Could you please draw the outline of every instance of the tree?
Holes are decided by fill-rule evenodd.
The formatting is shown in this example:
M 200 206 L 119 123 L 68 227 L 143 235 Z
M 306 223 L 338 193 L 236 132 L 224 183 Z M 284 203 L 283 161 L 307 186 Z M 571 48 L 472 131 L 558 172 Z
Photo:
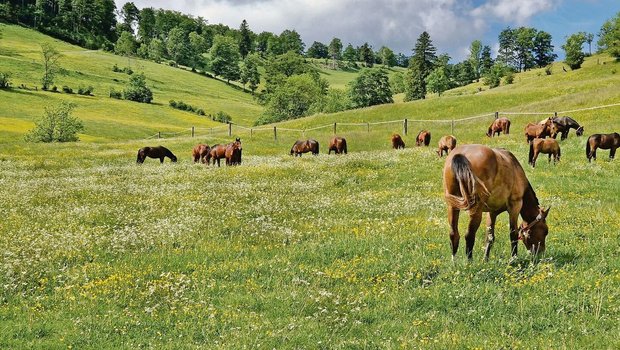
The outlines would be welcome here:
M 514 50 L 515 50 L 516 62 L 516 69 L 519 71 L 524 71 L 533 67 L 534 67 L 534 58 L 532 53 L 534 46 L 534 38 L 536 37 L 537 31 L 536 29 L 527 27 L 520 27 L 514 31 L 516 36 Z
M 280 34 L 279 39 L 281 46 L 281 53 L 285 53 L 291 51 L 300 55 L 302 55 L 304 51 L 305 46 L 299 34 L 294 30 L 285 30 Z
M 328 47 L 328 54 L 332 59 L 332 69 L 336 69 L 337 65 L 337 61 L 339 61 L 342 57 L 342 52 L 343 46 L 342 41 L 338 38 L 333 38 L 330 43 Z
M 357 53 L 354 47 L 349 43 L 345 49 L 342 56 L 344 60 L 348 62 L 351 65 L 355 65 L 355 63 L 357 59 Z
M 349 94 L 351 102 L 355 108 L 365 107 L 375 105 L 389 103 L 393 103 L 392 92 L 390 87 L 389 78 L 386 70 L 381 68 L 379 69 L 363 69 L 355 79 L 349 83 Z
M 536 65 L 536 66 L 540 68 L 545 67 L 553 62 L 557 56 L 554 52 L 553 54 L 554 47 L 552 44 L 552 38 L 550 34 L 544 31 L 539 31 L 536 35 L 533 41 L 533 53 Z
M 221 76 L 229 82 L 232 80 L 237 80 L 240 76 L 240 70 L 239 66 L 240 60 L 240 55 L 238 49 L 238 45 L 232 37 L 217 35 L 214 39 L 213 45 L 210 50 L 211 62 L 211 69 L 214 74 Z
M 585 43 L 586 39 L 583 33 L 575 33 L 568 37 L 566 43 L 561 48 L 565 51 L 565 63 L 568 64 L 571 69 L 579 69 L 584 60 L 585 56 L 582 50 L 583 44 Z
M 502 78 L 505 74 L 505 73 L 508 68 L 501 62 L 497 61 L 492 67 L 490 71 L 484 76 L 483 83 L 491 88 L 499 87 Z
M 426 78 L 434 68 L 436 58 L 436 49 L 433 45 L 429 35 L 425 30 L 419 37 L 413 50 L 414 52 L 409 65 L 406 78 L 406 90 L 405 101 L 409 101 L 419 99 L 424 99 L 426 94 Z
M 405 78 L 403 73 L 401 72 L 396 72 L 391 75 L 389 80 L 391 89 L 392 89 L 393 94 L 397 94 L 402 93 L 405 91 Z
M 368 43 L 365 43 L 360 47 L 359 52 L 359 60 L 365 63 L 366 67 L 372 67 L 374 62 L 374 53 L 372 49 L 369 45 Z
M 393 51 L 389 48 L 385 46 L 382 46 L 379 51 L 379 56 L 383 65 L 388 67 L 392 67 L 396 65 L 396 57 Z
M 274 92 L 282 85 L 286 82 L 288 77 L 308 73 L 318 77 L 318 73 L 312 66 L 305 62 L 303 57 L 293 52 L 288 52 L 285 54 L 271 57 L 268 62 L 265 68 L 265 89 L 268 94 Z
M 190 63 L 192 68 L 199 68 L 204 66 L 204 62 L 203 53 L 208 52 L 206 41 L 202 36 L 197 33 L 198 32 L 193 31 L 188 35 L 190 51 Z
M 124 56 L 129 57 L 135 55 L 136 51 L 137 44 L 133 36 L 128 31 L 123 31 L 120 36 L 115 45 L 114 49 L 115 53 Z
M 257 124 L 262 124 L 297 118 L 307 115 L 311 113 L 320 111 L 323 103 L 324 95 L 321 85 L 317 79 L 311 74 L 305 74 L 289 76 L 286 80 L 276 91 L 272 93 L 268 101 L 264 115 L 257 120 Z
M 251 52 L 252 48 L 252 40 L 251 33 L 247 22 L 244 18 L 240 26 L 239 31 L 240 36 L 238 45 L 240 54 L 242 59 L 244 59 Z
M 455 73 L 454 79 L 457 85 L 462 86 L 469 84 L 474 80 L 476 80 L 476 75 L 472 66 L 471 60 L 466 60 L 462 62 L 457 64 L 456 64 L 454 69 Z
M 483 46 L 480 40 L 474 40 L 470 45 L 469 49 L 469 53 L 468 60 L 473 71 L 474 75 L 474 79 L 479 79 L 480 75 L 481 75 L 482 55 Z
M 141 42 L 148 45 L 152 39 L 156 38 L 156 23 L 155 12 L 152 7 L 148 7 L 142 9 L 139 14 L 138 23 L 138 37 Z
M 81 120 L 71 115 L 72 110 L 75 108 L 75 104 L 63 102 L 59 105 L 54 107 L 45 107 L 44 116 L 35 122 L 35 127 L 25 136 L 25 140 L 29 142 L 71 142 L 79 140 L 78 133 L 83 131 L 84 127 Z
M 482 50 L 481 57 L 480 76 L 481 76 L 489 72 L 494 63 L 494 62 L 491 56 L 491 49 L 490 47 L 485 45 Z
M 325 99 L 325 103 L 322 111 L 326 113 L 334 113 L 346 110 L 350 108 L 351 102 L 348 95 L 347 91 L 340 89 L 330 88 Z
M 260 59 L 257 54 L 249 54 L 244 60 L 241 68 L 240 77 L 240 81 L 243 85 L 245 90 L 245 85 L 249 83 L 249 87 L 253 94 L 258 87 L 258 85 L 260 82 L 260 75 L 258 71 L 258 67 Z
M 149 42 L 148 47 L 148 58 L 158 63 L 159 63 L 164 56 L 165 54 L 165 48 L 164 44 L 160 39 L 156 38 L 154 38 Z
M 324 44 L 320 42 L 314 41 L 312 45 L 308 49 L 306 53 L 306 56 L 312 58 L 316 58 L 320 59 L 329 57 L 328 56 L 328 47 Z
M 169 57 L 177 63 L 185 65 L 189 65 L 190 61 L 190 54 L 191 50 L 189 45 L 188 36 L 187 34 L 181 27 L 177 26 L 169 31 L 168 36 L 166 43 L 166 47 Z
M 141 73 L 139 74 L 134 74 L 130 76 L 128 84 L 126 88 L 123 92 L 124 98 L 127 100 L 144 103 L 149 103 L 152 101 L 153 97 L 152 91 L 149 89 L 146 83 L 146 79 L 145 74 Z
M 600 51 L 606 51 L 618 60 L 620 60 L 620 12 L 618 12 L 615 17 L 605 22 L 601 28 L 599 33 L 599 37 L 598 46 Z
M 256 38 L 256 52 L 260 53 L 263 57 L 268 53 L 269 43 L 270 40 L 273 40 L 274 34 L 270 32 L 261 32 Z
M 41 44 L 43 63 L 44 70 L 44 74 L 42 78 L 42 86 L 43 90 L 47 90 L 53 83 L 56 74 L 59 69 L 59 65 L 58 61 L 62 56 L 59 51 L 57 51 L 55 47 L 48 43 Z
M 445 67 L 439 67 L 434 70 L 427 76 L 426 81 L 428 90 L 432 92 L 437 93 L 440 97 L 442 92 L 446 91 L 449 87 L 450 82 L 445 72 Z
M 134 32 L 134 25 L 138 22 L 140 11 L 133 2 L 128 2 L 123 5 L 120 11 L 119 16 L 123 22 L 122 22 L 120 30 L 130 32 L 133 36 Z
M 499 40 L 499 48 L 498 55 L 496 60 L 502 62 L 506 66 L 516 66 L 516 54 L 515 50 L 516 42 L 516 31 L 509 27 L 501 31 L 498 38 Z

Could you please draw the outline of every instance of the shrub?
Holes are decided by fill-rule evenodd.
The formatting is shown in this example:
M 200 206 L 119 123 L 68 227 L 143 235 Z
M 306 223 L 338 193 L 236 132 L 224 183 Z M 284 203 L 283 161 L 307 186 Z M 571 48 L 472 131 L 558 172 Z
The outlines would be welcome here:
M 204 110 L 199 108 L 199 109 L 196 110 L 196 114 L 200 116 L 204 116 L 206 115 L 204 111 Z
M 169 103 L 170 107 L 181 110 L 190 112 L 194 112 L 199 115 L 205 115 L 205 114 L 204 110 L 200 109 L 197 108 L 182 101 L 180 101 L 170 100 Z
M 509 71 L 504 78 L 505 85 L 506 84 L 512 84 L 514 81 L 514 73 L 511 71 Z
M 113 68 L 112 66 L 112 71 L 115 72 L 120 72 L 123 70 L 119 69 L 120 68 L 116 65 L 118 64 L 114 64 Z
M 54 92 L 58 92 L 58 90 L 57 86 L 53 85 L 55 86 L 52 86 L 51 91 Z
M 62 88 L 62 91 L 65 93 L 72 94 L 73 92 L 72 88 L 71 88 L 68 86 L 64 85 Z
M 51 108 L 45 108 L 44 116 L 35 123 L 35 127 L 25 136 L 25 140 L 29 142 L 63 142 L 78 141 L 77 133 L 85 129 L 81 120 L 71 115 L 72 110 L 76 107 L 73 103 L 63 102 L 59 105 Z
M 120 91 L 116 91 L 112 88 L 113 89 L 110 89 L 109 97 L 112 98 L 118 99 L 122 99 L 122 93 Z
M 216 121 L 224 123 L 229 123 L 232 121 L 232 117 L 228 114 L 222 111 L 220 111 L 216 113 L 216 114 L 213 118 L 214 121 Z
M 123 91 L 123 95 L 125 99 L 137 102 L 145 103 L 149 103 L 152 101 L 153 97 L 152 91 L 147 87 L 146 83 L 146 79 L 143 73 L 139 73 L 141 74 L 132 75 L 129 80 L 127 88 Z
M 6 89 L 10 88 L 11 84 L 10 79 L 11 74 L 7 72 L 0 72 L 0 89 Z
M 177 106 L 177 102 L 175 100 L 171 100 L 170 99 L 169 104 L 172 108 L 176 108 Z
M 78 93 L 79 95 L 83 95 L 92 96 L 92 93 L 94 89 L 92 86 L 87 86 L 89 87 L 79 87 L 78 89 Z

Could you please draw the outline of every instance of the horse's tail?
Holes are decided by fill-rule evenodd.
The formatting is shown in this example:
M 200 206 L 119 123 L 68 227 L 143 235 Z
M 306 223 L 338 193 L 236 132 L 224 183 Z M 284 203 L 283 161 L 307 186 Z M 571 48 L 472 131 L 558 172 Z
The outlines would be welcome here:
M 533 141 L 529 143 L 529 151 L 528 160 L 528 164 L 532 164 L 533 157 L 534 151 L 534 143 Z
M 488 197 L 489 193 L 484 183 L 471 171 L 471 164 L 465 156 L 461 154 L 458 154 L 453 157 L 451 166 L 455 181 L 458 183 L 461 195 L 459 196 L 446 193 L 445 196 L 450 206 L 463 210 L 468 210 L 476 207 L 482 194 Z M 481 192 L 477 191 L 480 188 Z M 481 187 L 476 186 L 477 184 Z
M 510 128 L 511 123 L 509 119 L 508 121 L 507 119 L 506 126 L 505 134 L 509 134 Z
M 141 156 L 142 150 L 143 149 L 140 149 L 137 154 L 137 160 L 136 162 L 140 164 L 141 163 L 143 163 L 143 160 Z
M 489 127 L 486 136 L 491 137 L 492 135 L 492 130 L 493 122 Z
M 586 155 L 587 159 L 590 159 L 590 152 L 591 150 L 590 141 L 593 136 L 590 136 L 587 141 L 586 144 Z
M 343 146 L 343 150 L 344 154 L 347 154 L 347 144 L 346 139 L 344 139 L 342 140 Z

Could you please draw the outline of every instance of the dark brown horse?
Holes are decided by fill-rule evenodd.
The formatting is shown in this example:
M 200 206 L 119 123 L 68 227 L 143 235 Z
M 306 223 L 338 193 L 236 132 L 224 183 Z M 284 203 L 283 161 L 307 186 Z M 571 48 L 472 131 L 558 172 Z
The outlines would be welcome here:
M 450 151 L 454 149 L 456 147 L 457 141 L 455 137 L 451 135 L 444 135 L 440 140 L 438 144 L 438 150 L 437 152 L 440 157 L 442 157 L 445 150 L 446 155 L 448 155 Z
M 425 146 L 429 146 L 431 138 L 431 134 L 430 132 L 426 130 L 423 130 L 419 132 L 419 133 L 416 137 L 416 146 L 421 146 L 422 144 Z
M 561 153 L 560 147 L 557 141 L 552 138 L 544 139 L 536 138 L 530 142 L 530 147 L 528 159 L 528 163 L 534 167 L 539 153 L 549 154 L 549 162 L 551 162 L 551 158 L 553 154 L 554 165 L 560 161 Z
M 336 155 L 337 154 L 347 154 L 347 143 L 345 138 L 339 137 L 334 137 L 330 139 L 330 140 L 328 148 L 328 154 L 331 154 L 331 151 L 334 151 Z
M 156 147 L 144 147 L 139 150 L 137 156 L 137 163 L 142 164 L 147 157 L 152 158 L 159 158 L 161 163 L 163 163 L 165 157 L 170 158 L 172 162 L 177 162 L 177 158 L 171 151 L 166 148 L 162 146 L 158 146 Z
M 589 162 L 593 159 L 596 160 L 596 152 L 597 148 L 604 149 L 610 149 L 610 154 L 609 158 L 614 159 L 616 151 L 620 146 L 620 134 L 616 133 L 612 133 L 610 134 L 594 134 L 589 137 L 586 144 L 586 155 Z
M 502 131 L 505 134 L 509 134 L 510 127 L 511 123 L 509 119 L 504 117 L 496 119 L 495 119 L 491 125 L 490 125 L 486 134 L 486 136 L 491 137 L 495 136 L 496 132 L 498 137 Z
M 405 144 L 400 135 L 398 134 L 393 134 L 391 138 L 391 141 L 393 149 L 403 149 L 405 148 Z
M 562 117 L 556 117 L 552 119 L 551 133 L 551 137 L 556 138 L 558 133 L 562 134 L 561 135 L 561 140 L 565 140 L 568 136 L 570 129 L 572 128 L 576 129 L 576 136 L 582 136 L 584 131 L 584 127 L 582 126 L 572 118 L 567 116 Z
M 217 164 L 219 168 L 220 166 L 220 160 L 225 157 L 225 156 L 227 145 L 217 144 L 216 144 L 211 147 L 210 151 L 209 156 L 212 160 L 212 164 L 215 165 L 217 160 Z
M 230 144 L 226 145 L 225 155 L 226 161 L 226 165 L 240 165 L 241 163 L 242 147 L 241 143 L 240 138 L 236 138 L 236 140 Z
M 193 148 L 192 153 L 194 163 L 196 163 L 200 161 L 202 163 L 208 164 L 210 160 L 210 148 L 208 145 L 204 144 L 198 144 Z
M 529 123 L 525 126 L 525 130 L 526 142 L 528 143 L 535 138 L 545 138 L 551 135 L 552 118 L 548 118 L 542 123 Z
M 319 144 L 316 140 L 312 139 L 306 140 L 299 140 L 295 142 L 290 151 L 290 154 L 301 157 L 303 153 L 311 152 L 315 156 L 319 154 Z
M 483 212 L 488 212 L 485 253 L 485 260 L 488 260 L 495 237 L 494 229 L 497 215 L 507 210 L 509 217 L 511 253 L 514 258 L 517 254 L 518 240 L 522 240 L 529 252 L 542 253 L 545 249 L 545 241 L 548 231 L 546 220 L 549 210 L 540 206 L 535 193 L 527 178 L 523 169 L 513 154 L 503 149 L 494 149 L 481 145 L 463 145 L 454 149 L 446 159 L 443 174 L 443 184 L 448 210 L 448 221 L 451 228 L 450 235 L 453 260 L 457 252 L 460 238 L 458 225 L 460 210 L 467 210 L 470 218 L 469 225 L 465 236 L 467 257 L 471 259 L 477 230 L 481 222 Z M 523 220 L 522 226 L 518 226 L 519 213 Z

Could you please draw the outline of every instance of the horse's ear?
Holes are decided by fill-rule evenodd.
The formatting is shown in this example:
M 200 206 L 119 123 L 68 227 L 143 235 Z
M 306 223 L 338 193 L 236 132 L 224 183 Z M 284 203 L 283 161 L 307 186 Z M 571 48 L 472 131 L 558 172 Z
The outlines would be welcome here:
M 539 213 L 539 215 L 542 220 L 546 219 L 546 218 L 548 215 L 550 209 L 550 205 L 546 210 L 543 206 L 539 206 L 540 215 Z

